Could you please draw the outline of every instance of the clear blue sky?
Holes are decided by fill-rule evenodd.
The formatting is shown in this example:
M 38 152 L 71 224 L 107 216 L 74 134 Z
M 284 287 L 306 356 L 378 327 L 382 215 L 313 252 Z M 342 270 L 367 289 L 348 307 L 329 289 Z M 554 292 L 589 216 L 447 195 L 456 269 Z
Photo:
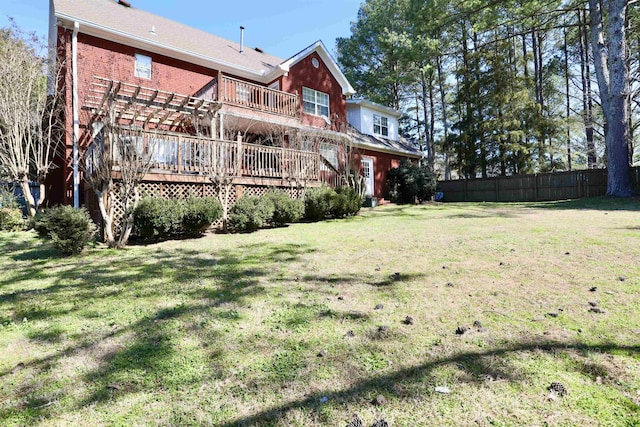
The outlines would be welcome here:
M 129 0 L 132 6 L 232 40 L 239 40 L 239 25 L 245 26 L 245 45 L 253 47 L 259 47 L 269 53 L 286 59 L 319 39 L 322 40 L 330 51 L 334 54 L 336 37 L 350 37 L 350 23 L 356 20 L 361 0 L 282 0 L 278 1 L 250 0 Z M 9 17 L 14 18 L 18 26 L 24 30 L 36 33 L 46 38 L 48 33 L 48 0 L 0 0 L 0 27 L 7 27 Z

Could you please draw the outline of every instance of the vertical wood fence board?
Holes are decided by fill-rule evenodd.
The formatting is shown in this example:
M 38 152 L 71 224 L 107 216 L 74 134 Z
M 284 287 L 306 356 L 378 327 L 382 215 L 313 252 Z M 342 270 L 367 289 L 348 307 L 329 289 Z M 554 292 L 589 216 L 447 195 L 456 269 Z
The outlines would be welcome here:
M 503 177 L 494 177 L 483 179 L 457 180 L 442 181 L 438 183 L 439 189 L 444 195 L 444 202 L 480 202 L 484 201 L 513 202 L 550 201 L 602 196 L 606 194 L 607 184 L 607 169 L 592 169 L 575 171 Z M 640 191 L 640 167 L 632 167 L 631 172 L 632 185 L 635 191 Z

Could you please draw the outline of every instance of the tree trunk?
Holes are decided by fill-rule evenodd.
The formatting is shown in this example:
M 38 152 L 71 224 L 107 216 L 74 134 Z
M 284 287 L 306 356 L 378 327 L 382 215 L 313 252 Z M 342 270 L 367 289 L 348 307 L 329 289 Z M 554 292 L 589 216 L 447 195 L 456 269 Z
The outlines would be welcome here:
M 429 128 L 429 139 L 431 142 L 431 150 L 429 154 L 429 170 L 434 172 L 435 168 L 435 147 L 434 143 L 435 137 L 435 120 L 436 122 L 435 111 L 434 88 L 433 84 L 434 80 L 433 71 L 430 69 L 428 82 L 429 94 L 430 117 Z
M 427 79 L 424 70 L 420 72 L 421 83 L 422 99 L 421 98 L 422 103 L 423 115 L 425 127 L 425 148 L 427 152 L 427 161 L 429 170 L 432 171 L 434 166 L 433 143 L 429 130 L 431 128 L 429 108 L 428 102 L 429 96 L 429 89 Z
M 444 141 L 443 145 L 445 160 L 445 180 L 451 180 L 450 152 L 448 121 L 447 105 L 443 75 L 442 70 L 442 62 L 441 57 L 439 54 L 436 58 L 438 77 L 438 82 L 440 95 L 440 99 L 442 111 L 442 120 L 444 136 Z
M 565 103 L 566 111 L 566 122 L 565 124 L 566 128 L 567 162 L 568 170 L 571 171 L 572 169 L 571 137 L 571 132 L 569 120 L 570 120 L 571 109 L 570 96 L 569 61 L 568 57 L 567 36 L 567 30 L 565 27 L 563 30 L 563 38 L 564 42 L 563 47 L 564 58 L 565 74 L 565 88 L 566 92 L 565 96 L 566 105 Z
M 594 53 L 594 60 L 606 126 L 605 139 L 607 154 L 608 178 L 607 195 L 617 197 L 631 197 L 631 186 L 629 162 L 628 139 L 629 135 L 628 120 L 627 97 L 629 93 L 629 83 L 627 63 L 626 59 L 627 53 L 625 34 L 625 18 L 627 6 L 627 0 L 610 0 L 607 4 L 608 17 L 605 30 L 605 17 L 600 0 L 589 0 L 591 19 L 591 41 Z
M 36 203 L 36 208 L 38 212 L 42 209 L 42 205 L 43 205 L 46 198 L 46 187 L 44 181 L 40 182 L 39 183 L 39 197 Z
M 98 198 L 98 205 L 104 222 L 103 226 L 104 240 L 108 247 L 114 247 L 114 243 L 115 241 L 113 233 L 113 214 L 110 201 L 108 199 L 110 196 L 107 189 L 103 189 L 102 191 L 96 191 Z
M 29 217 L 34 217 L 36 213 L 36 208 L 35 201 L 30 189 L 28 176 L 24 175 L 19 181 L 19 185 L 23 193 L 23 196 L 25 200 L 27 211 Z
M 587 148 L 587 165 L 588 169 L 592 169 L 596 167 L 597 161 L 594 138 L 593 117 L 593 100 L 591 88 L 591 80 L 588 33 L 586 10 L 579 11 L 578 12 L 579 27 L 578 25 L 579 38 L 581 74 L 581 78 L 583 97 L 583 120 L 585 128 L 585 133 Z

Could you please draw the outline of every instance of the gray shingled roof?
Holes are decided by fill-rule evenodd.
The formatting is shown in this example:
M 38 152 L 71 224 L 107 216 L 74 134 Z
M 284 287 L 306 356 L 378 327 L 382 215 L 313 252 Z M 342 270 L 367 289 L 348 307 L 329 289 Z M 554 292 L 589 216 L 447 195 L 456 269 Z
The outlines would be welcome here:
M 80 32 L 84 32 L 83 27 L 89 26 L 135 38 L 143 42 L 158 45 L 233 66 L 249 70 L 254 73 L 261 75 L 267 74 L 284 61 L 283 59 L 245 47 L 243 55 L 239 53 L 240 45 L 236 42 L 224 39 L 220 37 L 156 15 L 134 7 L 126 7 L 119 4 L 114 0 L 54 0 L 55 16 L 72 21 L 76 20 L 80 22 Z M 155 34 L 150 33 L 153 26 Z
M 374 151 L 384 151 L 404 154 L 413 157 L 421 157 L 420 151 L 411 145 L 411 143 L 404 138 L 400 137 L 398 141 L 396 141 L 378 136 L 364 134 L 353 127 L 349 127 L 349 134 L 357 146 L 366 149 L 370 149 Z

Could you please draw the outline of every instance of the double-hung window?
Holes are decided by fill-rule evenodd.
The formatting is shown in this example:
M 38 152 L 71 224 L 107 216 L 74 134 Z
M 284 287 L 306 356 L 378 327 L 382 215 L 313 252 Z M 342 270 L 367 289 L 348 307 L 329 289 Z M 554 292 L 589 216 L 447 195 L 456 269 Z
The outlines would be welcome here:
M 138 77 L 147 79 L 151 79 L 152 62 L 151 57 L 145 55 L 139 54 L 135 54 L 135 77 Z
M 329 117 L 329 95 L 325 93 L 304 87 L 303 88 L 303 98 L 304 112 L 310 114 L 320 116 Z
M 324 143 L 320 143 L 320 152 L 321 156 L 325 158 L 328 163 L 332 165 L 334 169 L 338 170 L 338 150 L 336 144 Z M 330 170 L 330 168 L 323 163 L 321 165 L 321 170 Z
M 387 137 L 389 135 L 388 124 L 388 118 L 384 116 L 373 114 L 373 134 L 379 135 Z

